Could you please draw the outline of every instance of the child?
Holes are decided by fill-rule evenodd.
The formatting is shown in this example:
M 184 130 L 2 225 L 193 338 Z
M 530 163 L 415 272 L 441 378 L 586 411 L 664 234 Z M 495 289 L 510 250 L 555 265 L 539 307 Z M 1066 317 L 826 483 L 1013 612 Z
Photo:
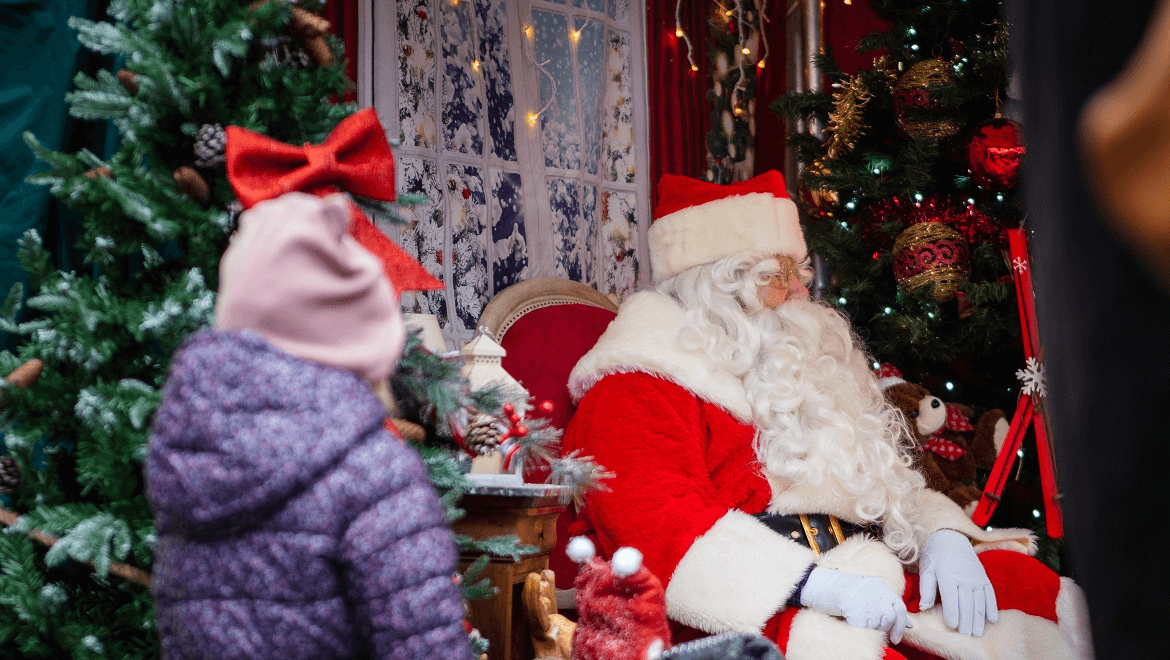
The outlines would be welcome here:
M 390 376 L 401 350 L 404 332 L 395 297 L 378 261 L 347 234 L 349 214 L 344 197 L 291 193 L 257 205 L 242 215 L 239 230 L 222 259 L 215 328 L 194 333 L 177 353 L 154 423 L 146 469 L 157 534 L 153 587 L 163 659 L 325 660 L 354 658 L 471 659 L 461 596 L 451 578 L 459 557 L 439 502 L 417 455 L 383 429 L 384 409 L 369 386 Z

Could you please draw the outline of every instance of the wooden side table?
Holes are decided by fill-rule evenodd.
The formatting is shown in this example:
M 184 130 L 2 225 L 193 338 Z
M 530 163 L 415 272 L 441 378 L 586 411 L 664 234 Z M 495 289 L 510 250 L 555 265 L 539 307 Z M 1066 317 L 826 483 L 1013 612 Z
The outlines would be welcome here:
M 488 660 L 532 660 L 534 651 L 530 640 L 530 628 L 520 599 L 526 576 L 532 572 L 540 572 L 548 567 L 548 556 L 556 541 L 556 519 L 566 508 L 559 500 L 563 487 L 532 484 L 515 486 L 479 486 L 472 489 L 459 501 L 459 506 L 467 511 L 467 515 L 453 524 L 453 531 L 479 539 L 515 534 L 521 543 L 538 547 L 537 553 L 514 561 L 509 557 L 492 556 L 484 574 L 498 590 L 493 598 L 469 603 L 469 622 L 489 641 Z M 478 555 L 461 556 L 460 569 L 464 569 L 477 559 Z

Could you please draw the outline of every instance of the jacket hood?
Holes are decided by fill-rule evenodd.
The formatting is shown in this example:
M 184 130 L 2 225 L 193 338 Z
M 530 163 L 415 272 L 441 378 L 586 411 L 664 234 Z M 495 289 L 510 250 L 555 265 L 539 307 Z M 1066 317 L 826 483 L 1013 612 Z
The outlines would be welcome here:
M 284 352 L 253 332 L 203 330 L 192 334 L 178 351 L 153 424 L 146 467 L 148 497 L 155 514 L 156 527 L 160 533 L 215 534 L 251 527 L 264 520 L 275 507 L 298 493 L 342 458 L 353 445 L 382 428 L 385 412 L 363 379 L 354 372 L 309 361 Z

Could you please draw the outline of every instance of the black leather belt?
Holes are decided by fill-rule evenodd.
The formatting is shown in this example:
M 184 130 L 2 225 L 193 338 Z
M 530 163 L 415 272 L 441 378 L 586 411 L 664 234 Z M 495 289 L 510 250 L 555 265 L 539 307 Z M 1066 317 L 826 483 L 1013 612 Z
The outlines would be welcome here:
M 842 543 L 845 539 L 857 534 L 866 533 L 880 537 L 880 530 L 875 526 L 863 526 L 840 520 L 834 516 L 826 514 L 771 514 L 765 513 L 754 516 L 777 533 L 810 548 L 818 555 Z

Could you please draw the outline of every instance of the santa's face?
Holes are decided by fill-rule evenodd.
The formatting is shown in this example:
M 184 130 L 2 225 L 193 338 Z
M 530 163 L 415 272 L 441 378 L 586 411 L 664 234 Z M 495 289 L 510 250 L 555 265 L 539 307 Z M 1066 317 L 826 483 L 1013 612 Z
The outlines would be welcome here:
M 809 291 L 798 275 L 798 268 L 795 261 L 790 257 L 777 254 L 776 259 L 780 265 L 778 271 L 768 279 L 766 283 L 758 290 L 757 295 L 762 305 L 769 309 L 775 309 L 788 300 L 796 299 L 803 300 L 809 300 Z

